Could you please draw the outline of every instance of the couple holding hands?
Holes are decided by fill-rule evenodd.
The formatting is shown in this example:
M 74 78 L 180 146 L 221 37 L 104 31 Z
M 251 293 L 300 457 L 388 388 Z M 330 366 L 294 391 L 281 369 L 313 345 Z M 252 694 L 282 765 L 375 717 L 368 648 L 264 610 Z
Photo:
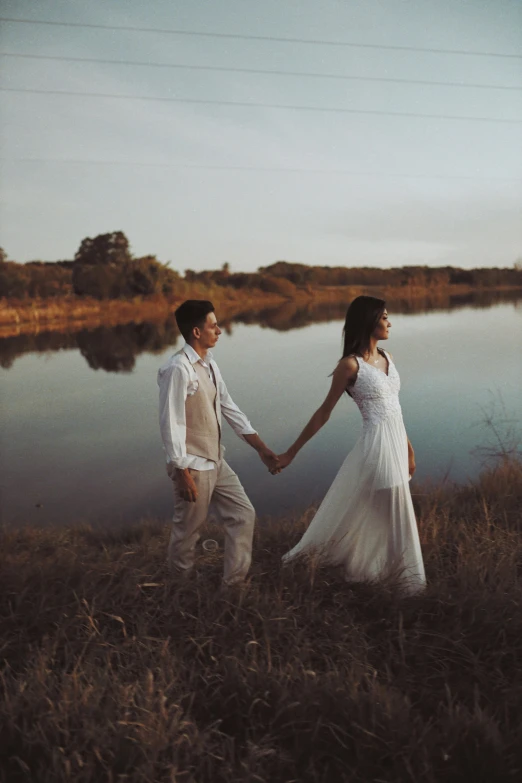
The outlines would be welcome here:
M 222 417 L 227 421 L 239 437 L 255 449 L 271 473 L 276 474 L 289 465 L 299 450 L 327 421 L 333 408 L 344 392 L 354 399 L 363 416 L 363 433 L 347 457 L 305 534 L 294 548 L 284 556 L 285 562 L 302 555 L 319 556 L 323 562 L 344 567 L 347 580 L 370 581 L 397 576 L 406 592 L 415 593 L 425 585 L 423 561 L 408 482 L 415 469 L 415 456 L 405 431 L 398 399 L 400 379 L 390 354 L 377 347 L 378 341 L 387 339 L 390 326 L 384 300 L 361 296 L 352 302 L 345 318 L 343 355 L 333 373 L 331 387 L 325 399 L 290 449 L 279 457 L 269 449 L 231 397 L 211 352 L 221 333 L 212 303 L 204 300 L 187 300 L 174 312 L 185 343 L 158 371 L 160 428 L 167 461 L 167 471 L 174 484 L 174 513 L 168 551 L 169 566 L 187 576 L 193 567 L 200 528 L 205 523 L 211 501 L 225 530 L 223 583 L 230 585 L 243 583 L 251 563 L 255 511 L 234 471 L 223 458 L 221 443 Z

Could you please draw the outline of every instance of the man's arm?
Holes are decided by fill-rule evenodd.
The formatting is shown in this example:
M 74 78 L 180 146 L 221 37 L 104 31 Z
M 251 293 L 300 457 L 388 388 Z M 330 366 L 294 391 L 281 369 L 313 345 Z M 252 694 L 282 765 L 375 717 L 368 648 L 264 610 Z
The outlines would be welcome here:
M 279 461 L 277 455 L 270 449 L 266 445 L 261 439 L 257 432 L 252 434 L 243 434 L 244 439 L 257 451 L 262 461 L 270 472 L 277 470 Z
M 185 368 L 180 364 L 174 364 L 158 374 L 159 396 L 159 413 L 160 429 L 167 460 L 173 467 L 184 469 L 188 463 L 186 451 L 186 424 L 185 403 L 189 379 Z
M 197 489 L 194 481 L 187 467 L 188 461 L 186 451 L 186 423 L 185 404 L 189 379 L 186 371 L 181 364 L 175 364 L 158 375 L 159 393 L 159 407 L 160 429 L 167 458 L 167 471 L 170 478 L 176 482 L 181 496 L 186 501 L 195 502 L 197 495 Z
M 239 408 L 233 400 L 229 392 L 218 368 L 216 364 L 212 361 L 212 367 L 219 388 L 221 408 L 222 415 L 239 437 L 244 440 L 256 450 L 264 464 L 271 470 L 277 469 L 278 460 L 277 456 L 272 450 L 267 447 L 251 424 L 247 417 Z

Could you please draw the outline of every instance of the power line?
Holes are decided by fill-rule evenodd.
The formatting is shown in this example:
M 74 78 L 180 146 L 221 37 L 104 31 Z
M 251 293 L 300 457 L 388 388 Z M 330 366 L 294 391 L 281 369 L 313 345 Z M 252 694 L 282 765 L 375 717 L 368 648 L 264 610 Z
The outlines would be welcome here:
M 174 169 L 243 172 L 282 173 L 329 174 L 357 177 L 366 177 L 382 179 L 424 179 L 502 181 L 517 183 L 522 183 L 522 178 L 490 176 L 461 175 L 419 174 L 357 171 L 338 169 L 307 169 L 296 167 L 285 167 L 231 166 L 161 162 L 159 163 L 132 161 L 64 159 L 60 158 L 0 158 L 3 163 L 44 163 L 82 165 L 138 167 L 151 168 L 169 168 Z
M 436 48 L 432 47 L 419 47 L 399 45 L 349 42 L 315 39 L 308 39 L 230 33 L 208 32 L 187 30 L 150 28 L 130 26 L 116 26 L 112 25 L 50 21 L 0 17 L 0 22 L 36 25 L 57 26 L 72 28 L 77 28 L 111 30 L 174 35 L 183 36 L 194 36 L 221 39 L 230 39 L 284 43 L 294 43 L 299 44 L 386 50 L 453 55 L 490 57 L 522 59 L 522 54 Z
M 49 95 L 74 97 L 112 99 L 117 100 L 132 100 L 152 102 L 167 102 L 191 105 L 201 105 L 254 108 L 301 111 L 325 113 L 336 113 L 356 115 L 385 116 L 411 118 L 484 122 L 507 124 L 522 124 L 522 119 L 514 119 L 483 117 L 477 117 L 462 115 L 449 115 L 409 112 L 399 112 L 379 110 L 369 110 L 335 107 L 324 107 L 254 102 L 168 97 L 139 96 L 115 94 L 79 92 L 75 91 L 33 89 L 25 88 L 7 88 L 1 87 L 0 92 Z
M 377 77 L 311 72 L 305 72 L 232 67 L 150 62 L 93 58 L 38 55 L 23 53 L 0 52 L 0 56 L 27 59 L 63 62 L 121 65 L 200 71 L 208 71 L 262 75 L 286 76 L 369 82 L 377 82 L 431 86 L 518 91 L 522 91 L 522 86 L 492 85 L 480 83 L 442 82 L 425 80 L 385 77 Z

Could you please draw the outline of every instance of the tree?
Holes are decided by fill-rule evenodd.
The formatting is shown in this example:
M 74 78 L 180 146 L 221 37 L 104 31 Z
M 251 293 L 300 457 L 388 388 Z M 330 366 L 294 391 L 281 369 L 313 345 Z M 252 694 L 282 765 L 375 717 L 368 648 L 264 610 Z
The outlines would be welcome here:
M 73 267 L 73 287 L 76 294 L 82 296 L 89 296 L 99 299 L 131 298 L 135 296 L 149 296 L 155 294 L 171 295 L 178 287 L 180 275 L 151 255 L 133 259 L 130 253 L 128 241 L 124 233 L 119 231 L 83 240 L 75 256 Z
M 126 267 L 132 258 L 129 249 L 129 243 L 124 233 L 119 231 L 106 234 L 99 235 L 94 238 L 86 238 L 82 241 L 74 259 L 72 279 L 74 293 L 81 296 L 91 296 L 98 299 L 117 298 L 125 294 Z
M 173 293 L 179 280 L 179 274 L 157 260 L 155 256 L 149 255 L 144 257 L 132 260 L 126 265 L 128 288 L 131 296 L 136 295 L 169 294 Z
M 295 285 L 289 280 L 283 277 L 259 276 L 259 286 L 261 290 L 278 294 L 287 297 L 291 297 L 295 295 L 296 289 Z
M 120 231 L 99 235 L 94 238 L 86 238 L 82 241 L 78 250 L 75 256 L 75 263 L 91 265 L 122 265 L 131 260 L 131 255 L 128 240 L 124 233 Z
M 74 259 L 72 279 L 74 293 L 81 296 L 86 295 L 100 299 L 115 298 L 126 295 L 125 290 L 126 266 L 133 260 L 130 253 L 128 240 L 123 232 L 117 231 L 111 233 L 99 235 L 93 239 L 88 237 L 82 241 Z

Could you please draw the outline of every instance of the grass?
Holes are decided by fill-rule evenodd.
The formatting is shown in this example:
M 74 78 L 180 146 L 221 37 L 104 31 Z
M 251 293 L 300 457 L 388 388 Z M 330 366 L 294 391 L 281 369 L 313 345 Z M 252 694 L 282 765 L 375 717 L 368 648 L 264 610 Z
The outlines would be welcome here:
M 23 781 L 232 783 L 442 782 L 496 783 L 520 779 L 522 772 L 522 518 L 522 464 L 513 458 L 485 471 L 475 483 L 464 486 L 417 486 L 414 490 L 429 586 L 424 595 L 402 599 L 392 587 L 346 583 L 336 571 L 298 564 L 281 568 L 280 556 L 297 540 L 311 515 L 257 526 L 250 590 L 219 592 L 222 562 L 219 554 L 202 555 L 194 579 L 179 584 L 164 567 L 168 527 L 152 522 L 121 531 L 23 529 L 3 532 L 0 595 L 1 648 L 0 779 L 4 783 Z M 207 532 L 221 541 L 219 528 Z
M 166 319 L 185 298 L 212 298 L 215 303 L 226 314 L 244 310 L 245 306 L 277 305 L 285 301 L 283 297 L 254 290 L 245 292 L 213 286 L 209 287 L 196 284 L 189 287 L 185 283 L 177 296 L 167 297 L 158 295 L 125 300 L 100 300 L 87 297 L 68 296 L 43 299 L 0 299 L 0 338 L 43 331 L 65 331 L 103 324 L 108 326 L 135 322 L 152 321 L 160 321 Z
M 0 338 L 54 331 L 76 331 L 83 328 L 165 320 L 185 298 L 210 298 L 214 303 L 222 320 L 228 320 L 238 314 L 254 313 L 284 305 L 317 308 L 322 304 L 340 308 L 338 317 L 343 318 L 347 303 L 357 296 L 363 294 L 383 296 L 395 312 L 412 313 L 435 309 L 448 309 L 457 304 L 473 302 L 484 307 L 497 302 L 516 300 L 520 297 L 521 288 L 506 286 L 483 288 L 460 284 L 441 286 L 325 286 L 309 286 L 295 289 L 292 295 L 264 291 L 254 288 L 236 289 L 215 284 L 189 283 L 182 281 L 176 294 L 168 297 L 157 295 L 125 300 L 100 300 L 72 295 L 46 298 L 22 299 L 0 298 Z

